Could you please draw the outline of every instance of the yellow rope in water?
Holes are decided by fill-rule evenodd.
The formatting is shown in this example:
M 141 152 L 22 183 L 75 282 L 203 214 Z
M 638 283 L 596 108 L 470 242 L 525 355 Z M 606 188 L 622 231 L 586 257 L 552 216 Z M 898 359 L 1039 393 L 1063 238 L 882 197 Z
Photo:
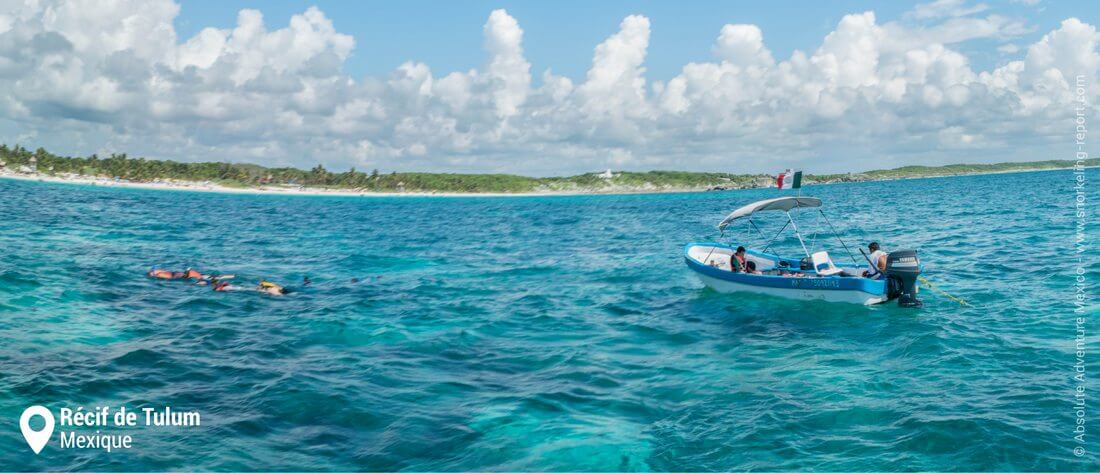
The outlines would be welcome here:
M 937 288 L 924 276 L 919 277 L 919 281 L 930 289 L 945 296 L 946 297 L 962 305 L 968 307 L 972 305 L 966 302 L 966 301 L 951 295 L 945 291 L 941 290 Z

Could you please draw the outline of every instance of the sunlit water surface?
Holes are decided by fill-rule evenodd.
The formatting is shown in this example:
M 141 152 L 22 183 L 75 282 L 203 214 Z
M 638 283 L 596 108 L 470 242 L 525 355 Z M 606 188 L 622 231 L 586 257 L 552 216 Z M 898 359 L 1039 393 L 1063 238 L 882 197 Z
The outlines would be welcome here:
M 314 198 L 147 191 L 0 181 L 0 418 L 0 469 L 103 469 L 632 470 L 789 469 L 852 470 L 1100 470 L 1095 454 L 1073 456 L 1073 196 L 1069 171 L 806 187 L 802 193 L 824 198 L 829 216 L 853 248 L 875 238 L 889 249 L 918 248 L 932 282 L 973 304 L 967 308 L 926 289 L 922 310 L 807 303 L 753 296 L 722 295 L 703 288 L 681 261 L 684 243 L 717 238 L 715 225 L 731 208 L 780 194 L 776 189 L 694 194 L 517 198 Z M 133 428 L 134 448 L 111 453 L 58 449 L 57 436 L 38 457 L 31 453 L 16 427 L 23 408 L 30 406 L 164 406 L 201 413 L 201 427 L 172 429 Z M 233 273 L 243 282 L 271 279 L 300 289 L 284 299 L 146 279 L 152 265 Z M 819 234 L 814 244 L 847 261 L 841 245 Z M 806 212 L 801 220 L 808 239 L 825 224 Z M 1100 281 L 1096 258 L 1086 259 L 1087 277 Z M 782 221 L 761 218 L 766 233 L 778 230 Z M 787 238 L 780 247 L 796 255 L 797 241 Z

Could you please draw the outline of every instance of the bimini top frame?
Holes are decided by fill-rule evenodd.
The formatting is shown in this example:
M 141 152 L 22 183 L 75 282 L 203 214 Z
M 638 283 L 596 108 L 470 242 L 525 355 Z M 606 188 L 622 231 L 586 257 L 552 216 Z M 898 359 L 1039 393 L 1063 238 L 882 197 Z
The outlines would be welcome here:
M 778 233 L 769 240 L 768 247 L 789 224 L 794 231 L 806 256 L 810 258 L 810 254 L 795 222 L 789 211 L 798 208 L 818 208 L 822 206 L 822 202 L 819 198 L 807 197 L 781 197 L 756 202 L 743 206 L 735 210 L 719 223 L 718 229 L 724 233 L 727 226 L 738 219 L 745 218 L 762 236 L 766 237 L 752 221 L 752 216 L 758 212 L 771 211 L 781 211 L 787 216 L 788 221 Z M 857 261 L 822 210 L 817 209 L 828 224 L 834 235 L 846 250 L 853 262 Z
M 789 213 L 790 209 L 806 207 L 822 207 L 822 202 L 820 199 L 811 197 L 781 197 L 779 198 L 769 199 L 756 202 L 746 205 L 737 209 L 731 213 L 718 225 L 718 230 L 723 231 L 732 222 L 741 218 L 750 217 L 757 212 L 766 211 L 781 211 Z

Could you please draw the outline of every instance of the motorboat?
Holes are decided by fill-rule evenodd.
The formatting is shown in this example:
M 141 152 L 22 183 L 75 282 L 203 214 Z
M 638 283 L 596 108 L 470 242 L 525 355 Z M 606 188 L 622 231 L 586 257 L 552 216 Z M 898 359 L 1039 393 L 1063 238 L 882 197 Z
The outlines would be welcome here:
M 871 262 L 864 253 L 865 265 L 859 263 L 821 209 L 822 202 L 819 198 L 798 196 L 774 198 L 751 203 L 735 210 L 719 223 L 718 228 L 723 237 L 731 224 L 744 222 L 767 240 L 767 237 L 752 220 L 754 216 L 782 214 L 787 220 L 781 229 L 760 250 L 752 249 L 746 244 L 710 242 L 691 243 L 684 246 L 684 258 L 688 266 L 708 288 L 721 292 L 743 292 L 769 295 L 793 299 L 851 303 L 869 305 L 896 300 L 902 307 L 919 307 L 917 279 L 921 272 L 922 266 L 915 250 L 895 251 L 887 254 L 886 269 L 876 278 L 866 276 Z M 835 262 L 826 250 L 813 251 L 808 247 L 791 212 L 802 208 L 815 208 L 825 220 L 834 235 L 851 258 L 852 263 Z M 785 257 L 769 250 L 772 244 L 789 227 L 794 232 L 804 254 L 797 257 Z M 746 246 L 745 260 L 749 271 L 737 272 L 732 270 L 731 259 L 738 246 Z M 816 246 L 816 232 L 811 247 Z

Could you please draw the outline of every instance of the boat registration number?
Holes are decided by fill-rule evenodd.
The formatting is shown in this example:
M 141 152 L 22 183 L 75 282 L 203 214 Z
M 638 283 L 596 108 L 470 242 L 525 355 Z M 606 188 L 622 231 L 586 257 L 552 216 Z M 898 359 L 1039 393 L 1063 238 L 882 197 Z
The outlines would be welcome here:
M 815 288 L 839 288 L 839 281 L 834 278 L 799 278 L 790 280 L 792 287 Z

